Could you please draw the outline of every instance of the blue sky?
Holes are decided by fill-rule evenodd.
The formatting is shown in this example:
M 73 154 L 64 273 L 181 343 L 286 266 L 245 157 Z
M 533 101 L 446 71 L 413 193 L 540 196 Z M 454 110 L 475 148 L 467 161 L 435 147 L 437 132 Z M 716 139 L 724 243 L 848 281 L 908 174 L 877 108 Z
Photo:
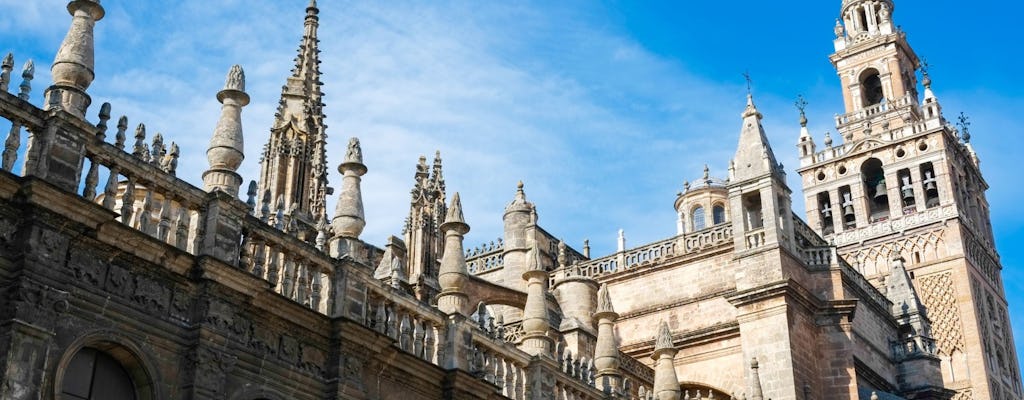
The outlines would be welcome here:
M 408 1 L 369 2 L 321 0 L 321 44 L 330 140 L 329 162 L 339 162 L 348 136 L 360 136 L 368 169 L 363 188 L 368 222 L 363 238 L 376 244 L 400 232 L 417 157 L 442 150 L 449 193 L 461 192 L 467 220 L 472 227 L 467 246 L 495 239 L 501 234 L 501 214 L 521 178 L 529 198 L 538 205 L 541 224 L 576 247 L 589 238 L 597 256 L 614 251 L 617 229 L 624 229 L 631 247 L 675 234 L 674 199 L 683 181 L 698 178 L 706 162 L 714 175 L 723 176 L 736 145 L 745 95 L 744 70 L 753 76 L 755 97 L 777 157 L 789 168 L 790 186 L 799 191 L 796 167 L 797 113 L 792 104 L 798 93 L 808 98 L 810 127 L 818 142 L 842 107 L 838 80 L 828 58 L 840 1 L 778 2 L 581 1 L 537 2 Z M 245 67 L 252 104 L 243 111 L 248 156 L 240 171 L 247 180 L 257 176 L 259 149 L 266 140 L 281 86 L 289 72 L 299 39 L 306 1 L 186 0 L 173 2 L 104 0 L 107 16 L 97 24 L 97 79 L 89 90 L 96 104 L 111 101 L 114 112 L 180 143 L 183 153 L 178 175 L 196 184 L 206 166 L 205 149 L 220 109 L 215 97 L 231 64 Z M 988 195 L 1016 337 L 1024 338 L 1024 229 L 1024 214 L 1014 208 L 1024 193 L 1015 152 L 1024 147 L 1019 45 L 1014 30 L 1024 2 L 897 1 L 894 18 L 908 33 L 913 48 L 932 64 L 933 87 L 950 120 L 962 111 L 971 116 L 974 142 L 991 188 Z M 0 52 L 14 51 L 19 66 L 29 56 L 38 63 L 34 102 L 49 81 L 48 67 L 70 21 L 62 0 L 0 0 Z M 800 195 L 795 208 L 803 214 Z

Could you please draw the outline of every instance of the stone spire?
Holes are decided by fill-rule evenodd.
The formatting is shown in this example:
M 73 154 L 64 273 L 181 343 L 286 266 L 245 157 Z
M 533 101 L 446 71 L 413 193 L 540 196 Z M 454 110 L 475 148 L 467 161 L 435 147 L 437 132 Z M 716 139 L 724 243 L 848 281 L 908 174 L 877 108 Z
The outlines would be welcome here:
M 414 185 L 410 193 L 411 197 L 410 210 L 403 233 L 408 247 L 409 266 L 411 282 L 419 282 L 414 290 L 421 300 L 432 298 L 437 292 L 437 260 L 440 256 L 443 244 L 442 235 L 438 228 L 446 216 L 446 197 L 440 152 L 436 152 L 432 168 L 428 168 L 425 157 L 420 157 L 414 176 Z
M 540 247 L 537 240 L 533 240 L 532 247 L 528 254 L 526 270 L 521 276 L 527 283 L 527 298 L 523 313 L 523 323 L 524 337 L 522 343 L 523 350 L 532 355 L 541 355 L 552 356 L 553 339 L 547 335 L 550 328 L 547 310 L 546 294 L 549 275 L 544 266 Z
M 468 279 L 468 268 L 463 249 L 463 236 L 471 230 L 464 220 L 459 194 L 455 192 L 444 223 L 439 227 L 445 236 L 444 254 L 440 264 L 438 278 L 441 291 L 437 298 L 437 305 L 440 310 L 448 314 L 460 314 L 468 317 L 471 312 L 468 296 L 464 291 L 465 284 Z
M 301 224 L 299 232 L 313 233 L 316 221 L 326 214 L 326 198 L 330 191 L 327 180 L 326 131 L 323 99 L 318 42 L 319 10 L 315 1 L 311 1 L 306 9 L 304 32 L 292 72 L 283 88 L 268 143 L 264 146 L 260 167 L 259 192 L 271 191 L 271 206 L 283 199 L 286 209 L 295 210 L 293 217 Z
M 674 357 L 678 352 L 673 343 L 670 329 L 667 323 L 663 321 L 659 324 L 658 334 L 656 338 L 654 350 L 651 356 L 655 363 L 655 372 L 653 392 L 656 400 L 680 400 L 680 386 L 674 365 Z
M 747 400 L 764 400 L 763 393 L 759 376 L 759 365 L 756 358 L 752 358 L 750 365 L 750 372 L 747 386 L 748 394 Z
M 892 263 L 890 276 L 886 283 L 886 292 L 887 296 L 893 303 L 893 307 L 892 314 L 898 318 L 924 314 L 924 309 L 916 292 L 911 282 L 905 267 L 905 262 L 903 258 L 896 258 Z
M 73 17 L 71 26 L 58 51 L 51 68 L 53 85 L 45 91 L 46 108 L 59 104 L 61 108 L 71 114 L 84 119 L 86 111 L 92 100 L 86 91 L 95 78 L 94 70 L 95 66 L 94 31 L 95 22 L 101 20 L 106 13 L 98 0 L 74 0 L 68 4 L 67 9 Z M 50 98 L 55 95 L 61 96 L 60 100 Z
M 776 175 L 780 173 L 779 166 L 765 133 L 764 129 L 761 123 L 762 115 L 757 109 L 753 101 L 752 94 L 747 94 L 747 106 L 742 114 L 743 121 L 739 143 L 734 159 L 734 176 L 730 177 L 732 182 L 738 182 L 761 177 L 769 174 Z
M 210 167 L 203 175 L 204 189 L 210 191 L 221 190 L 233 197 L 237 197 L 242 180 L 241 176 L 235 172 L 244 158 L 243 135 L 241 120 L 241 112 L 243 107 L 249 104 L 250 98 L 245 92 L 245 77 L 243 69 L 235 64 L 228 73 L 224 89 L 217 94 L 217 98 L 222 104 L 222 112 L 216 127 L 207 152 L 207 156 Z
M 594 361 L 598 383 L 606 393 L 615 393 L 621 386 L 622 375 L 619 370 L 620 363 L 618 343 L 615 336 L 614 327 L 619 315 L 614 311 L 606 283 L 602 284 L 598 292 L 598 307 L 594 317 L 598 322 L 598 330 Z
M 336 207 L 335 213 L 331 225 L 335 237 L 357 239 L 365 226 L 364 211 L 361 192 L 361 177 L 367 172 L 367 168 L 364 164 L 360 144 L 358 138 L 352 137 L 349 142 L 345 158 L 338 168 L 343 177 L 341 192 Z

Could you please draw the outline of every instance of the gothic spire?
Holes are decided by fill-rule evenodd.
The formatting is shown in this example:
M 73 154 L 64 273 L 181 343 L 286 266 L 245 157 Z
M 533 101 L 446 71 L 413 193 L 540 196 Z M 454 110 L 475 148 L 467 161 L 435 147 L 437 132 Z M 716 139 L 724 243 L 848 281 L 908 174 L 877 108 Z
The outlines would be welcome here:
M 750 363 L 750 373 L 747 386 L 748 394 L 748 400 L 764 400 L 763 392 L 759 376 L 759 364 L 756 358 L 753 358 Z
M 598 331 L 594 362 L 599 383 L 606 392 L 611 392 L 620 387 L 622 375 L 619 369 L 621 363 L 617 341 L 615 336 L 614 327 L 619 315 L 614 311 L 606 283 L 602 284 L 598 292 L 598 307 L 594 317 L 598 322 Z
M 779 166 L 761 123 L 762 115 L 755 106 L 752 94 L 748 93 L 746 106 L 742 115 L 743 121 L 737 150 L 733 160 L 735 169 L 731 181 L 738 182 L 759 177 L 770 174 L 774 175 L 779 173 Z
M 270 138 L 263 151 L 259 184 L 261 193 L 270 190 L 273 204 L 283 199 L 287 210 L 295 209 L 297 220 L 303 223 L 303 232 L 312 232 L 317 220 L 327 213 L 325 202 L 328 191 L 326 145 L 326 131 L 323 98 L 319 56 L 320 52 L 318 35 L 319 11 L 316 1 L 310 1 L 306 9 L 303 34 L 295 60 L 295 66 L 282 89 L 279 105 L 271 131 Z

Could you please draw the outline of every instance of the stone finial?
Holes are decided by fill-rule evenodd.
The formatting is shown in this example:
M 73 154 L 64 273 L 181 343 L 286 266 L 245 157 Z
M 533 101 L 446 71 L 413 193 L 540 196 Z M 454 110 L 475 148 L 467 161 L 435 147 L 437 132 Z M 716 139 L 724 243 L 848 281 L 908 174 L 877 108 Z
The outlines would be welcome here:
M 115 141 L 114 146 L 122 151 L 124 149 L 126 140 L 126 132 L 128 128 L 128 120 L 126 116 L 121 116 L 118 121 L 117 127 L 117 131 L 115 137 Z
M 28 100 L 30 95 L 31 89 L 31 82 L 34 78 L 35 68 L 34 63 L 30 58 L 25 64 L 22 71 L 22 77 L 23 79 L 19 87 L 20 91 L 18 97 L 23 100 Z
M 244 146 L 241 113 L 243 107 L 249 104 L 250 98 L 244 91 L 244 73 L 240 66 L 236 65 L 231 68 L 227 76 L 225 88 L 217 93 L 217 98 L 222 104 L 222 111 L 209 145 L 207 152 L 207 157 L 210 167 L 203 175 L 204 185 L 205 190 L 210 191 L 220 190 L 237 197 L 242 180 L 236 172 L 244 157 Z
M 602 389 L 606 392 L 612 392 L 621 386 L 621 374 L 619 370 L 620 363 L 618 343 L 615 336 L 614 325 L 619 315 L 614 312 L 608 291 L 607 284 L 602 284 L 598 292 L 598 308 L 594 316 L 598 321 L 598 331 L 594 362 L 597 371 L 598 381 L 603 385 Z M 607 377 L 607 380 L 601 379 Z
M 358 138 L 354 137 L 350 139 L 345 159 L 338 169 L 343 176 L 342 186 L 340 196 L 336 206 L 335 214 L 331 224 L 336 237 L 358 238 L 365 226 L 365 221 L 361 190 L 361 176 L 367 172 L 367 168 L 362 162 L 362 154 Z
M 465 284 L 468 279 L 468 267 L 466 263 L 463 247 L 463 235 L 469 231 L 469 226 L 463 221 L 461 201 L 459 194 L 454 193 L 446 220 L 440 227 L 445 236 L 444 249 L 438 273 L 438 282 L 441 288 L 441 292 L 437 299 L 438 308 L 443 312 L 450 314 L 456 313 L 469 316 L 469 311 L 468 297 L 464 291 Z
M 363 160 L 361 147 L 358 138 L 352 137 L 349 141 L 345 157 L 344 159 L 344 163 L 363 164 Z
M 535 239 L 533 245 L 530 250 L 527 262 L 527 271 L 537 271 L 546 272 L 544 265 L 542 252 L 538 243 Z
M 148 153 L 146 150 L 146 145 L 145 141 L 146 135 L 146 128 L 145 124 L 140 123 L 137 127 L 134 134 L 135 142 L 133 148 L 133 155 L 141 159 L 143 159 Z
M 599 289 L 597 294 L 598 302 L 597 313 L 615 313 L 610 296 L 607 286 L 607 284 L 602 284 Z
M 86 110 L 92 101 L 86 92 L 95 77 L 94 72 L 94 30 L 95 22 L 101 20 L 106 12 L 97 0 L 72 0 L 66 8 L 73 17 L 71 25 L 57 53 L 51 68 L 53 84 L 46 92 L 47 99 L 54 97 L 54 101 L 59 100 L 62 109 L 80 118 L 85 118 Z
M 11 77 L 11 73 L 14 67 L 14 61 L 12 53 L 8 53 L 3 59 L 0 63 L 0 91 L 7 92 L 8 90 Z
M 244 92 L 245 90 L 245 77 L 244 70 L 238 65 L 233 65 L 228 73 L 223 90 L 230 90 Z
M 255 180 L 251 180 L 249 184 L 248 189 L 246 193 L 247 197 L 246 203 L 248 208 L 249 208 L 250 212 L 254 212 L 256 205 L 256 197 L 258 193 L 258 188 L 257 184 Z
M 158 132 L 154 136 L 152 140 L 151 153 L 150 161 L 154 164 L 159 165 L 162 161 L 166 153 L 166 149 L 164 144 L 164 140 L 162 134 Z
M 673 360 L 678 351 L 674 346 L 671 335 L 670 329 L 667 323 L 662 321 L 659 326 L 659 332 L 655 342 L 654 350 L 651 356 L 655 361 L 654 393 L 655 399 L 662 400 L 679 400 L 680 396 L 680 385 L 676 374 Z
M 524 185 L 522 181 L 519 181 L 517 185 L 517 190 L 513 200 L 506 206 L 506 214 L 513 212 L 530 212 L 532 209 L 532 205 L 526 198 L 524 190 Z
M 180 148 L 175 142 L 171 142 L 170 151 L 165 154 L 160 162 L 161 169 L 166 172 L 172 175 L 176 175 L 176 169 L 178 164 L 178 160 L 180 155 Z
M 111 105 L 108 101 L 102 104 L 98 115 L 99 121 L 96 126 L 97 126 L 97 132 L 96 136 L 99 141 L 104 141 L 108 127 L 108 122 L 111 117 Z
M 759 376 L 759 364 L 757 358 L 752 358 L 750 364 L 750 372 L 747 389 L 750 394 L 749 400 L 764 400 L 762 388 Z
M 662 321 L 659 326 L 658 334 L 656 338 L 654 350 L 656 352 L 662 350 L 670 349 L 674 350 L 675 348 L 672 337 L 670 328 L 666 322 Z

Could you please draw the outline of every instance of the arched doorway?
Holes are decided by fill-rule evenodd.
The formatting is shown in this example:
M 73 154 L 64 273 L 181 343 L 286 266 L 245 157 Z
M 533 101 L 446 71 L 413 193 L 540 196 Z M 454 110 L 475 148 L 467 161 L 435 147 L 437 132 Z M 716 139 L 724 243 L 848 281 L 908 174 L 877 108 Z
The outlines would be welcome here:
M 147 370 L 135 353 L 120 345 L 108 342 L 98 342 L 73 347 L 73 351 L 66 356 L 58 369 L 54 387 L 55 399 L 60 400 L 150 400 L 154 398 L 152 381 Z

